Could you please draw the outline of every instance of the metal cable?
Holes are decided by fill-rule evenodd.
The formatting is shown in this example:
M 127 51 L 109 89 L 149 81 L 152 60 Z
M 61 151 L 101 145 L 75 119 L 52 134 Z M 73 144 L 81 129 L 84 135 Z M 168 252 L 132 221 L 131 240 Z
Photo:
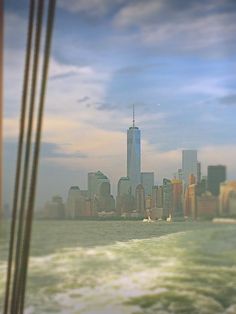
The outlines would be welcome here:
M 25 63 L 24 78 L 21 105 L 20 125 L 19 136 L 17 154 L 17 159 L 15 180 L 14 195 L 13 200 L 12 217 L 10 233 L 10 240 L 8 260 L 7 274 L 5 295 L 4 306 L 4 314 L 8 314 L 10 292 L 11 284 L 13 257 L 15 239 L 15 235 L 17 212 L 19 195 L 19 191 L 21 174 L 21 168 L 22 160 L 23 146 L 25 123 L 27 104 L 27 99 L 29 84 L 29 77 L 31 58 L 31 50 L 32 42 L 33 26 L 35 2 L 36 1 L 32 0 L 30 4 L 28 29 L 26 51 Z
M 25 294 L 27 278 L 33 217 L 35 200 L 39 158 L 45 97 L 46 92 L 50 53 L 54 19 L 55 12 L 56 0 L 49 0 L 48 5 L 47 23 L 41 80 L 40 86 L 39 101 L 37 116 L 35 140 L 31 173 L 30 171 L 31 157 L 32 137 L 34 127 L 35 105 L 37 90 L 41 38 L 43 22 L 44 6 L 44 0 L 30 0 L 30 4 L 28 30 L 23 88 L 21 106 L 21 112 L 19 138 L 17 155 L 16 174 L 13 202 L 12 217 L 10 236 L 10 247 L 9 252 L 4 309 L 4 314 L 23 314 L 24 308 Z M 32 39 L 35 31 L 33 64 L 31 70 L 31 61 Z M 31 77 L 31 90 L 29 102 L 29 109 L 27 105 L 29 90 L 29 83 Z M 21 187 L 21 200 L 18 215 L 18 204 L 20 187 Z M 36 27 L 34 22 L 35 17 L 34 13 L 37 2 L 37 14 Z M 15 256 L 15 261 L 14 278 L 12 283 L 13 262 Z M 17 236 L 15 241 L 16 226 L 19 214 Z M 22 163 L 24 157 L 23 174 L 22 171 Z M 27 125 L 27 131 L 25 136 L 26 123 Z M 26 121 L 26 113 L 28 110 L 28 115 Z
M 39 103 L 37 120 L 35 141 L 33 159 L 31 177 L 30 187 L 29 192 L 28 204 L 26 216 L 26 221 L 23 244 L 20 282 L 21 283 L 19 293 L 20 293 L 19 314 L 22 314 L 24 309 L 25 294 L 26 288 L 26 281 L 28 270 L 28 266 L 30 250 L 31 234 L 35 200 L 36 188 L 37 180 L 40 149 L 43 117 L 48 73 L 51 44 L 55 12 L 56 0 L 50 0 L 48 6 L 48 11 L 47 24 L 44 54 L 43 69 L 41 81 L 41 85 Z
M 31 89 L 29 109 L 28 116 L 28 122 L 26 138 L 24 162 L 23 175 L 23 179 L 21 191 L 21 202 L 20 206 L 18 226 L 17 239 L 16 249 L 15 264 L 15 270 L 13 283 L 12 298 L 12 302 L 11 313 L 15 314 L 18 304 L 18 300 L 20 285 L 21 258 L 23 242 L 23 234 L 25 222 L 25 213 L 26 201 L 29 178 L 30 163 L 31 147 L 32 134 L 33 128 L 33 123 L 35 107 L 35 103 L 37 86 L 38 70 L 40 54 L 40 46 L 42 29 L 43 15 L 44 4 L 44 0 L 39 0 L 37 8 L 37 16 L 35 32 L 34 54 L 33 63 Z

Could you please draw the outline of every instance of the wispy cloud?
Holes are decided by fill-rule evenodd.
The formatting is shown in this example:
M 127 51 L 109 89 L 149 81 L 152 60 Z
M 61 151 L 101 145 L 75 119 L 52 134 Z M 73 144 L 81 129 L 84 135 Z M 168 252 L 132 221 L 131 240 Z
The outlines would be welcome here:
M 114 1 L 106 0 L 59 0 L 59 1 L 58 5 L 63 9 L 67 10 L 72 13 L 81 13 L 89 15 L 87 16 L 96 17 L 103 16 L 109 12 L 115 5 L 119 5 L 126 2 L 123 0 L 112 0 Z
M 235 11 L 235 7 L 231 6 L 232 1 L 215 1 L 214 4 L 209 1 L 165 1 L 155 1 L 151 0 L 147 2 L 142 1 L 132 2 L 122 8 L 117 14 L 114 21 L 115 25 L 119 27 L 126 28 L 136 27 L 137 31 L 132 33 L 134 40 L 141 40 L 142 43 L 157 47 L 161 51 L 169 49 L 182 53 L 209 53 L 216 56 L 235 52 L 236 45 L 231 45 L 236 31 L 236 26 L 234 22 L 236 16 Z M 216 46 L 217 50 L 213 51 Z
M 236 94 L 231 94 L 227 95 L 223 97 L 222 96 L 219 100 L 219 102 L 221 105 L 232 106 L 236 106 Z

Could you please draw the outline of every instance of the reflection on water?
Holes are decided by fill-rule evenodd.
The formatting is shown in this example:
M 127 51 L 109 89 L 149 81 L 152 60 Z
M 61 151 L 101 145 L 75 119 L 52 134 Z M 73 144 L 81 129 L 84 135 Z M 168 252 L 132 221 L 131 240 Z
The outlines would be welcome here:
M 147 224 L 140 222 L 42 222 L 35 222 L 27 295 L 27 313 L 102 313 L 111 313 L 115 314 L 132 313 L 138 314 L 145 313 L 204 313 L 236 313 L 236 227 L 231 225 L 220 226 L 207 223 L 159 223 Z M 6 260 L 6 249 L 5 240 L 1 236 L 0 289 L 0 294 L 3 294 L 3 282 Z

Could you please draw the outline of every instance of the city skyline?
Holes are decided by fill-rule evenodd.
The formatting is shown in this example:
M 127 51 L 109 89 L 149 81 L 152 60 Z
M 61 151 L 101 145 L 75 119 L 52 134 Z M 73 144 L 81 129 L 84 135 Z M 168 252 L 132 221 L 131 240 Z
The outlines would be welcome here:
M 3 187 L 0 192 L 0 309 L 5 313 L 82 313 L 86 314 L 109 313 L 176 313 L 236 313 L 235 259 L 236 247 L 236 122 L 236 0 L 4 0 L 0 0 L 0 38 L 2 42 L 0 86 L 3 114 L 0 135 L 3 162 L 0 173 Z
M 187 1 L 148 1 L 150 5 L 145 8 L 143 1 L 134 2 L 121 0 L 110 3 L 104 0 L 100 1 L 97 12 L 93 12 L 93 1 L 62 1 L 58 5 L 49 81 L 41 159 L 38 200 L 44 200 L 57 193 L 65 195 L 66 187 L 77 184 L 85 188 L 87 172 L 102 169 L 111 179 L 113 193 L 120 175 L 126 173 L 125 130 L 130 123 L 132 104 L 136 103 L 137 123 L 142 131 L 142 163 L 144 171 L 154 171 L 157 182 L 163 177 L 171 177 L 181 162 L 181 149 L 197 149 L 202 165 L 202 172 L 206 175 L 208 164 L 227 164 L 229 178 L 236 178 L 236 166 L 233 157 L 236 153 L 235 142 L 235 88 L 236 84 L 235 71 L 235 4 L 231 1 L 217 1 L 213 4 L 209 1 Z M 4 120 L 5 162 L 5 200 L 11 201 L 15 162 L 16 143 L 18 130 L 19 102 L 21 91 L 21 79 L 26 31 L 26 1 L 17 2 L 13 0 L 6 3 L 5 66 L 5 84 L 6 88 Z M 177 20 L 181 21 L 176 28 Z M 196 38 L 189 35 L 195 33 Z

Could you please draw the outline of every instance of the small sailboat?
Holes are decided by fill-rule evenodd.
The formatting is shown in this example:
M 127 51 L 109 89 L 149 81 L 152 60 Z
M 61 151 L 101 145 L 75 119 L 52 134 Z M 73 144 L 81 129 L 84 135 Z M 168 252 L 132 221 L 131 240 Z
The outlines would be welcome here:
M 170 213 L 168 218 L 167 216 L 166 222 L 167 221 L 168 222 L 172 222 L 172 217 Z

